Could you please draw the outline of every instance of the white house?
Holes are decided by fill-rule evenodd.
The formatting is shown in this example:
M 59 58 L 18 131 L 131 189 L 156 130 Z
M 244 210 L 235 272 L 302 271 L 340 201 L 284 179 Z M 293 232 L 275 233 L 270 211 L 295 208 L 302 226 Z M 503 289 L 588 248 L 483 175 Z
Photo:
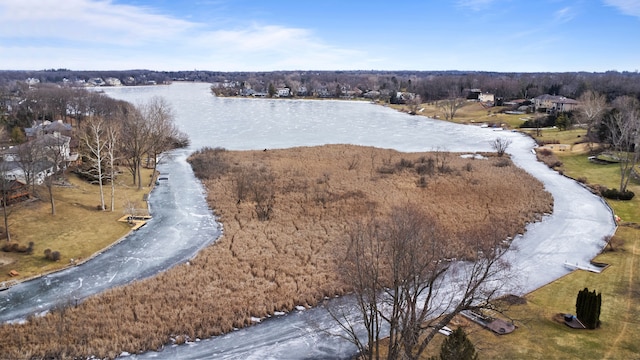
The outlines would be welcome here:
M 277 96 L 280 97 L 289 97 L 290 95 L 290 88 L 285 87 L 283 88 L 278 88 L 277 91 Z
M 25 168 L 28 167 L 28 170 L 36 184 L 41 184 L 45 178 L 51 175 L 61 168 L 65 168 L 69 163 L 78 160 L 78 154 L 72 154 L 70 151 L 70 137 L 56 133 L 50 134 L 44 134 L 26 143 L 3 150 L 1 154 L 3 159 L 0 163 L 0 169 L 4 178 L 8 180 L 15 180 L 26 183 L 26 179 Z M 31 161 L 27 162 L 23 162 L 21 158 L 26 156 L 32 157 Z
M 26 175 L 27 173 L 31 173 L 32 180 L 36 185 L 41 185 L 47 177 L 53 175 L 54 171 L 54 165 L 51 161 L 41 160 L 42 161 L 37 161 L 32 164 L 24 164 L 24 165 L 17 161 L 0 161 L 0 173 L 5 180 L 10 180 L 19 181 L 20 183 L 27 184 Z M 23 168 L 27 165 L 28 169 Z
M 478 96 L 478 101 L 483 103 L 486 102 L 494 103 L 495 101 L 495 95 L 491 93 L 480 93 Z

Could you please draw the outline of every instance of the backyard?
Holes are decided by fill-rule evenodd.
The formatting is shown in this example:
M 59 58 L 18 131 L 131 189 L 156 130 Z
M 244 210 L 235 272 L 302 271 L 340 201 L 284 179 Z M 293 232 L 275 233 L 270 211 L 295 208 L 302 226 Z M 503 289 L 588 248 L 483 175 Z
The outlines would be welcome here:
M 98 185 L 92 185 L 70 173 L 64 186 L 56 186 L 53 191 L 56 205 L 56 215 L 51 215 L 51 208 L 46 193 L 46 189 L 39 189 L 42 199 L 33 198 L 9 207 L 9 229 L 12 241 L 27 247 L 30 241 L 34 243 L 32 255 L 13 252 L 0 252 L 0 282 L 11 280 L 20 280 L 63 268 L 70 265 L 72 260 L 77 263 L 108 247 L 130 231 L 130 224 L 116 221 L 133 208 L 143 214 L 148 214 L 146 203 L 142 197 L 150 191 L 149 180 L 143 180 L 143 188 L 139 190 L 133 185 L 130 174 L 124 174 L 117 179 L 115 211 L 99 211 L 100 198 Z M 61 258 L 56 262 L 44 258 L 45 249 L 60 252 Z M 151 169 L 143 169 L 143 179 L 150 179 Z M 110 186 L 105 186 L 105 200 L 109 203 Z M 19 276 L 9 276 L 10 271 L 18 272 Z

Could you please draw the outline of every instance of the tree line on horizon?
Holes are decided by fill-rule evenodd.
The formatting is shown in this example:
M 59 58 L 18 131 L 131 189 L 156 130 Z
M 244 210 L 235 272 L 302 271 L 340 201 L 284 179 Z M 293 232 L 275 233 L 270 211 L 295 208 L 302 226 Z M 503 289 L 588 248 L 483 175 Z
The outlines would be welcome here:
M 77 71 L 65 69 L 52 69 L 35 71 L 0 71 L 0 86 L 4 89 L 3 93 L 14 91 L 28 79 L 43 83 L 72 84 L 79 82 L 85 82 L 93 78 L 116 78 L 124 85 L 166 84 L 175 81 L 189 81 L 228 84 L 238 84 L 237 88 L 248 86 L 257 91 L 268 92 L 270 85 L 276 87 L 289 87 L 296 96 L 298 88 L 305 87 L 308 93 L 321 88 L 326 89 L 329 96 L 338 97 L 345 91 L 358 89 L 363 92 L 385 90 L 389 95 L 398 91 L 416 93 L 424 101 L 434 101 L 450 98 L 452 92 L 461 92 L 466 89 L 478 89 L 495 94 L 497 98 L 512 99 L 528 99 L 544 94 L 549 94 L 576 98 L 588 90 L 604 94 L 609 101 L 624 94 L 640 98 L 640 74 L 636 72 L 571 72 L 555 73 L 551 72 L 519 73 L 471 71 L 377 71 L 373 70 L 351 71 L 280 71 L 258 72 L 226 72 L 193 70 L 189 71 L 159 71 L 143 70 L 109 71 Z

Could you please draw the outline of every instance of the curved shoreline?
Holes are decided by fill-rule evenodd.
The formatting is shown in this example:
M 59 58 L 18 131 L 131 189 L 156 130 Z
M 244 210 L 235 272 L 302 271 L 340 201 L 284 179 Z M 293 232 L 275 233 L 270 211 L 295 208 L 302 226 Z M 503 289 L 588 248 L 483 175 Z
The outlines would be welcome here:
M 317 337 L 317 334 L 305 334 L 304 329 L 309 326 L 309 322 L 315 321 L 311 319 L 295 325 L 302 331 L 302 334 L 298 333 L 294 336 L 292 334 L 290 329 L 280 329 L 284 326 L 287 327 L 300 316 L 297 312 L 283 318 L 278 318 L 278 321 L 274 321 L 279 325 L 269 325 L 266 329 L 268 330 L 255 330 L 261 326 L 258 326 L 250 328 L 253 334 L 258 333 L 258 334 L 262 333 L 266 336 L 265 338 L 267 342 L 267 351 L 265 354 L 264 343 L 262 343 L 263 348 L 260 350 L 260 343 L 254 344 L 245 349 L 254 353 L 269 355 L 269 350 L 273 354 L 275 353 L 282 354 L 282 351 L 289 354 L 300 350 L 304 351 L 305 347 L 300 348 L 300 343 L 307 344 L 314 344 L 318 345 L 324 341 L 322 339 Z M 226 343 L 231 342 L 229 349 L 233 349 L 220 356 L 230 358 L 241 358 L 240 350 L 243 346 L 247 346 L 246 342 L 242 338 L 246 332 L 245 330 L 241 330 L 224 336 L 224 342 Z M 232 134 L 224 133 L 223 136 L 229 137 L 228 141 L 220 141 L 218 137 L 214 138 L 214 143 L 224 146 L 228 143 L 236 147 L 241 147 L 245 146 L 244 140 L 234 138 Z M 255 146 L 259 148 L 272 148 L 276 147 L 280 148 L 293 146 L 290 140 L 276 143 L 276 146 L 268 145 L 261 137 L 256 137 Z M 430 124 L 428 127 L 420 126 L 416 129 L 411 127 L 411 134 L 418 135 L 425 131 L 433 131 L 433 128 L 439 129 L 437 128 L 448 128 L 450 127 L 439 124 Z M 386 138 L 377 146 L 384 147 L 393 147 L 399 143 L 390 142 L 388 138 Z M 364 145 L 370 145 L 370 142 L 375 142 L 375 139 L 361 138 L 357 138 L 356 141 Z M 402 146 L 406 148 L 401 151 L 411 151 L 414 149 L 406 149 L 407 147 L 411 147 L 413 143 L 409 144 L 403 141 Z M 424 148 L 425 144 L 424 143 L 418 144 L 415 139 L 414 142 L 417 144 L 413 146 Z M 484 135 L 484 139 L 488 139 L 496 135 L 494 133 L 489 135 Z M 241 135 L 245 138 L 251 137 L 251 133 Z M 220 346 L 220 341 L 212 341 L 218 344 L 213 346 L 215 347 Z M 404 125 L 401 123 L 397 124 L 394 124 L 394 128 Z M 280 331 L 284 331 L 287 335 L 282 336 L 282 333 L 273 331 Z M 282 358 L 292 358 L 291 355 L 287 356 L 283 354 Z M 321 309 L 317 309 L 320 311 L 313 311 L 316 315 L 321 312 Z M 455 134 L 459 132 L 457 127 L 453 132 Z M 385 130 L 389 127 L 379 126 L 384 130 Z M 421 137 L 417 135 L 417 141 L 420 141 Z M 263 331 L 272 332 L 269 334 L 264 334 Z M 398 131 L 397 134 L 403 134 L 403 131 Z M 166 356 L 171 356 L 170 353 L 165 353 Z M 210 355 L 212 350 L 203 350 L 208 351 Z M 207 132 L 203 130 L 203 134 L 207 134 Z M 259 341 L 260 335 L 255 341 Z M 334 345 L 339 348 L 341 345 Z M 300 138 L 304 141 L 304 136 Z M 311 313 L 311 311 L 307 311 L 306 313 Z M 314 314 L 309 316 L 313 318 Z M 165 351 L 170 350 L 168 347 Z M 487 140 L 479 140 L 483 142 Z M 150 357 L 154 357 L 151 353 Z M 482 139 L 482 134 L 479 138 Z M 463 133 L 467 132 L 465 129 Z M 539 226 L 532 226 L 537 228 Z M 288 349 L 281 349 L 284 347 Z M 327 326 L 331 326 L 329 323 Z

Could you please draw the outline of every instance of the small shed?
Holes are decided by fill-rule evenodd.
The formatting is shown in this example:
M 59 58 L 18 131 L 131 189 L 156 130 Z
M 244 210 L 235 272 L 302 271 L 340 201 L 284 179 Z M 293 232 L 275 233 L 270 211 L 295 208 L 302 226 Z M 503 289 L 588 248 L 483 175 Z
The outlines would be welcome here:
M 3 204 L 6 198 L 7 205 L 17 203 L 29 199 L 29 194 L 27 186 L 23 183 L 16 180 L 4 180 L 2 188 L 2 196 L 0 196 L 0 204 Z

